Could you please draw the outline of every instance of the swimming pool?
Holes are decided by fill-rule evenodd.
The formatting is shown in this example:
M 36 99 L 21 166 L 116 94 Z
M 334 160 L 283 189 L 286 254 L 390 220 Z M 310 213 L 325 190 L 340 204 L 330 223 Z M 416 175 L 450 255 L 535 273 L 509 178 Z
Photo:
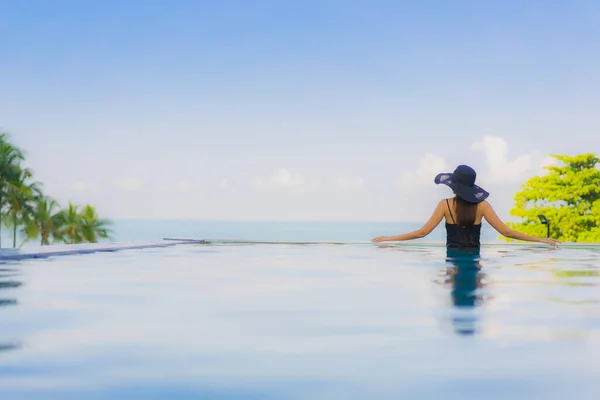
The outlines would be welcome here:
M 325 245 L 218 244 L 214 245 L 189 245 L 5 262 L 0 265 L 0 399 L 77 398 L 336 399 L 459 398 L 463 399 L 550 398 L 596 399 L 600 393 L 600 250 L 594 247 L 553 249 L 532 244 L 524 246 L 484 245 L 480 259 L 446 261 L 445 247 L 422 244 L 378 247 L 370 244 Z

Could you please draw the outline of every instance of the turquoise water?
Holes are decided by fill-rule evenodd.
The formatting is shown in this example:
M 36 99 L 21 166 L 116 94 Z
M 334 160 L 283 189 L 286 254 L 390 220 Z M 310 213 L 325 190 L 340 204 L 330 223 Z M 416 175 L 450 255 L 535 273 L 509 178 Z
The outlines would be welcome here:
M 542 246 L 483 246 L 480 258 L 462 254 L 447 256 L 444 247 L 424 245 L 385 247 L 362 245 L 185 245 L 160 249 L 135 250 L 5 263 L 0 265 L 0 399 L 56 399 L 180 398 L 221 399 L 507 399 L 596 399 L 600 393 L 600 272 L 599 249 L 567 248 L 557 250 Z
M 389 222 L 332 222 L 246 221 L 242 222 L 234 221 L 188 221 L 134 220 L 117 220 L 115 224 L 115 240 L 122 242 L 141 240 L 159 240 L 165 237 L 180 237 L 200 239 L 214 238 L 223 239 L 268 240 L 336 240 L 367 241 L 376 236 L 405 233 L 420 228 L 423 223 Z M 488 224 L 484 223 L 482 227 L 482 240 L 488 242 L 498 242 L 498 233 Z M 419 241 L 445 241 L 445 226 L 441 224 L 427 237 Z
M 255 240 L 338 240 L 367 241 L 373 237 L 383 235 L 393 235 L 419 229 L 423 223 L 389 222 L 340 222 L 260 221 L 197 221 L 167 220 L 115 220 L 113 226 L 113 241 L 120 242 L 131 242 L 160 240 L 166 237 L 179 237 L 199 239 L 216 238 Z M 485 222 L 482 227 L 482 240 L 486 242 L 499 242 L 498 233 Z M 418 241 L 445 241 L 445 236 L 444 224 L 440 224 L 428 237 Z M 13 241 L 12 233 L 5 228 L 2 232 L 2 244 L 3 248 L 12 247 Z M 37 241 L 24 242 L 22 236 L 17 239 L 17 247 L 28 248 L 39 246 Z

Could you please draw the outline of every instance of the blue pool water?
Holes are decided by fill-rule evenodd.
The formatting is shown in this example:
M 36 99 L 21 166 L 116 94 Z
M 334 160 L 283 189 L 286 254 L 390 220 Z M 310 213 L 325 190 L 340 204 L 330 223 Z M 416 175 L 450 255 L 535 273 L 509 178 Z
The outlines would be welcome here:
M 593 248 L 552 249 L 542 246 L 484 245 L 480 259 L 460 254 L 447 261 L 444 247 L 422 244 L 383 248 L 368 244 L 342 245 L 278 245 L 180 245 L 175 247 L 58 257 L 0 264 L 0 399 L 117 399 L 121 398 L 268 399 L 538 399 L 596 399 L 600 394 L 600 250 Z

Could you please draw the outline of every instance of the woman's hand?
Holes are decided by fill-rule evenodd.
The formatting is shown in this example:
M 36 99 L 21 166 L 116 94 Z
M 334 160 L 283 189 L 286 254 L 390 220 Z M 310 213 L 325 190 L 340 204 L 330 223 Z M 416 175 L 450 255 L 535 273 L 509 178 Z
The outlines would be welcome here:
M 555 239 L 549 238 L 544 238 L 540 240 L 543 244 L 544 243 L 548 244 L 556 248 L 558 248 L 558 244 L 561 242 Z
M 389 241 L 393 240 L 393 238 L 389 236 L 378 236 L 380 237 L 373 238 L 371 241 L 376 243 L 380 242 Z

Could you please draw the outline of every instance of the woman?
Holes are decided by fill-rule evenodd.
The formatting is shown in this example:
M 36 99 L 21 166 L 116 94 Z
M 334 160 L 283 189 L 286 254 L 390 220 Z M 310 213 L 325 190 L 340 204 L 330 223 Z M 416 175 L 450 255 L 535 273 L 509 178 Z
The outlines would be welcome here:
M 480 248 L 480 239 L 481 223 L 483 218 L 493 226 L 503 236 L 519 240 L 546 243 L 556 247 L 561 242 L 550 238 L 541 238 L 523 234 L 508 227 L 498 217 L 486 199 L 490 194 L 475 184 L 476 173 L 470 166 L 460 165 L 451 173 L 439 173 L 434 180 L 436 184 L 444 184 L 450 187 L 455 194 L 454 198 L 440 201 L 432 215 L 425 225 L 421 228 L 412 232 L 395 236 L 382 236 L 372 239 L 373 242 L 396 241 L 402 241 L 425 237 L 441 222 L 442 218 L 446 220 L 447 242 L 447 248 L 476 249 Z

